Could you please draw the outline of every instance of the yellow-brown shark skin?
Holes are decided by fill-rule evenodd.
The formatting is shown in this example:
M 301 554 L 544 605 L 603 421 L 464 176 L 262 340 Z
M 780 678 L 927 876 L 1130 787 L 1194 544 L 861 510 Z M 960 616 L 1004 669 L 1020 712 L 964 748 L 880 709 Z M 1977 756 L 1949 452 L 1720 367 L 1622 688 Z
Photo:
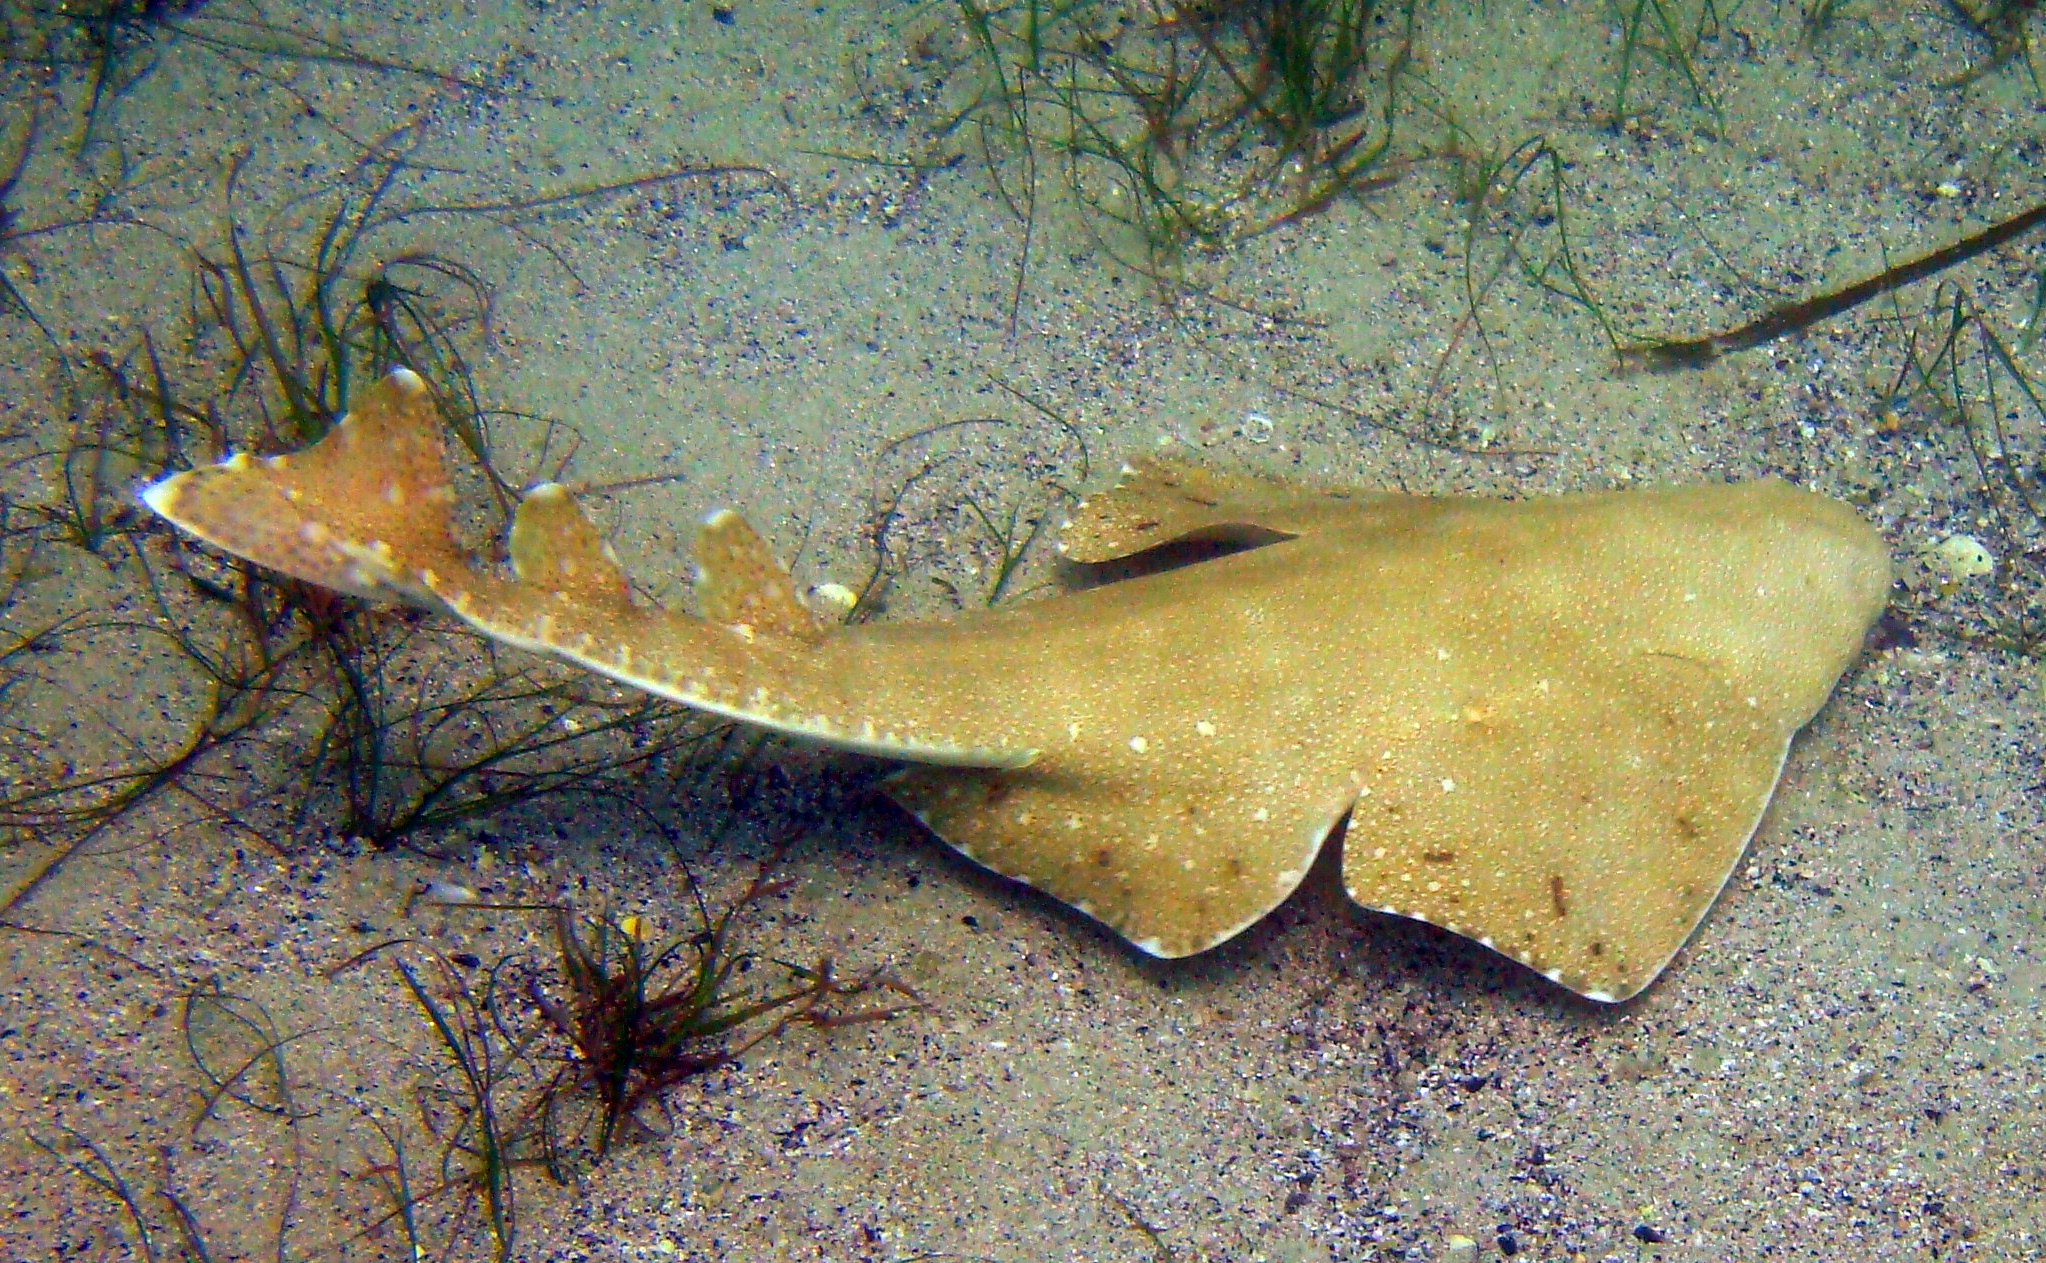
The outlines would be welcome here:
M 442 468 L 397 469 L 366 443 L 330 440 L 280 466 L 244 461 L 176 477 L 146 493 L 150 505 L 202 538 L 317 581 L 336 572 L 362 590 L 444 606 L 482 632 L 707 710 L 914 763 L 888 790 L 943 838 L 977 861 L 1089 913 L 1150 954 L 1177 957 L 1211 948 L 1258 920 L 1294 890 L 1332 829 L 1350 813 L 1343 879 L 1360 904 L 1449 927 L 1600 1001 L 1627 999 L 1659 974 L 1716 897 L 1762 816 L 1792 736 L 1821 706 L 1885 601 L 1891 570 L 1880 536 L 1846 506 L 1774 481 L 1505 502 L 1303 488 L 1149 461 L 1084 509 L 1067 536 L 1097 561 L 1179 538 L 1275 537 L 1279 542 L 1195 565 L 957 620 L 823 629 L 797 613 L 786 576 L 743 522 L 718 514 L 699 557 L 707 607 L 735 624 L 635 606 L 595 532 L 559 487 L 532 492 L 513 531 L 517 582 L 482 573 L 454 556 L 446 527 L 375 505 L 439 500 Z M 434 424 L 422 385 L 394 377 L 364 402 L 368 430 Z M 325 481 L 358 497 L 326 506 Z
M 1005 665 L 1017 711 L 1042 714 L 1036 763 L 1018 772 L 904 774 L 892 792 L 966 854 L 1078 905 L 1159 956 L 1200 952 L 1254 922 L 1296 884 L 1330 828 L 1355 804 L 1345 843 L 1344 884 L 1360 904 L 1436 923 L 1486 944 L 1595 999 L 1626 999 L 1652 980 L 1689 935 L 1735 866 L 1769 799 L 1791 737 L 1820 707 L 1885 601 L 1890 565 L 1878 535 L 1846 507 L 1776 482 L 1519 501 L 1377 497 L 1290 540 L 1169 573 L 1020 608 L 975 624 L 980 650 Z M 1308 493 L 1288 516 L 1311 517 L 1321 493 Z
M 412 372 L 400 368 L 373 386 L 363 407 L 343 418 L 318 445 L 298 453 L 260 458 L 240 453 L 217 465 L 169 477 L 143 491 L 144 504 L 191 534 L 225 551 L 313 583 L 357 595 L 431 603 L 433 598 L 401 571 L 408 568 L 446 569 L 463 564 L 449 529 L 453 492 L 446 475 L 442 435 L 426 384 Z M 391 545 L 381 537 L 387 523 L 405 549 L 405 567 L 395 566 Z
M 500 642 L 555 656 L 689 706 L 864 752 L 940 764 L 1014 767 L 1034 757 L 1030 748 L 962 742 L 943 728 L 943 711 L 894 711 L 860 677 L 810 653 L 815 636 L 713 622 L 632 604 L 627 583 L 598 533 L 564 488 L 546 483 L 527 492 L 510 531 L 516 577 L 509 581 L 474 567 L 454 541 L 448 507 L 453 498 L 438 413 L 424 381 L 399 368 L 366 391 L 355 409 L 317 444 L 291 455 L 256 459 L 244 455 L 166 478 L 142 492 L 147 506 L 206 543 L 296 577 L 362 596 L 403 601 L 450 613 Z M 715 538 L 732 542 L 736 533 L 714 521 Z M 773 600 L 751 603 L 773 613 Z

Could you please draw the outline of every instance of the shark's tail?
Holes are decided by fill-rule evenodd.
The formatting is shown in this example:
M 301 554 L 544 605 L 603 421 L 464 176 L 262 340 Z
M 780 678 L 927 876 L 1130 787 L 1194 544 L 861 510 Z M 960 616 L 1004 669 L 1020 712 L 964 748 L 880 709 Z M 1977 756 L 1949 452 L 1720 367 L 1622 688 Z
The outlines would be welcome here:
M 441 425 L 425 382 L 402 367 L 376 383 L 324 439 L 299 453 L 259 458 L 239 454 L 217 465 L 170 476 L 142 491 L 147 506 L 189 533 L 225 551 L 314 584 L 374 599 L 391 599 L 448 612 L 494 640 L 553 656 L 686 705 L 848 748 L 918 761 L 1012 767 L 1030 761 L 1033 751 L 985 747 L 867 713 L 869 689 L 821 648 L 828 630 L 797 599 L 791 579 L 760 536 L 737 513 L 716 512 L 703 524 L 696 543 L 698 617 L 637 604 L 617 559 L 570 492 L 555 483 L 537 485 L 521 500 L 509 534 L 513 581 L 473 565 L 454 536 L 454 497 Z
M 450 512 L 454 497 L 437 417 L 426 384 L 415 374 L 400 367 L 373 385 L 354 410 L 315 445 L 294 454 L 263 457 L 238 454 L 219 464 L 172 475 L 143 490 L 143 503 L 187 532 L 223 550 L 311 583 L 365 597 L 402 600 L 437 608 L 444 604 L 420 580 L 422 574 L 451 574 L 469 566 L 452 535 Z

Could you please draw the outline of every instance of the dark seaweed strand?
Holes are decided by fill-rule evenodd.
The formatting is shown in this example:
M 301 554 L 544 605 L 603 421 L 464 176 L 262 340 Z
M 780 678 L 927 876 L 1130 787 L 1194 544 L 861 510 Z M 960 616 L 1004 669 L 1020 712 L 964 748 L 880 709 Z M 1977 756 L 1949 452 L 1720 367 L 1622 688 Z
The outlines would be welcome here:
M 1872 277 L 1833 292 L 1776 309 L 1739 328 L 1688 340 L 1657 342 L 1624 348 L 1619 355 L 1620 370 L 1662 372 L 1701 367 L 1725 354 L 1752 349 L 1852 309 L 1868 301 L 1977 256 L 2046 223 L 2046 203 L 2042 203 L 1942 249 L 1888 269 Z

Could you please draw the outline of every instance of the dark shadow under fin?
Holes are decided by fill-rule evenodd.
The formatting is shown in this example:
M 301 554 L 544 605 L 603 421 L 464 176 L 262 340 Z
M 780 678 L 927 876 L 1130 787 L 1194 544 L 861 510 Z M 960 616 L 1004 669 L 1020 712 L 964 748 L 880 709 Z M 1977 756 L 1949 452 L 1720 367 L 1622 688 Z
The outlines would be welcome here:
M 1082 501 L 1060 534 L 1059 551 L 1069 561 L 1086 564 L 1110 562 L 1181 541 L 1220 552 L 1238 551 L 1307 533 L 1332 516 L 1354 514 L 1360 503 L 1376 497 L 1350 488 L 1319 488 L 1295 482 L 1216 471 L 1167 457 L 1142 457 L 1125 466 L 1122 479 L 1110 490 Z

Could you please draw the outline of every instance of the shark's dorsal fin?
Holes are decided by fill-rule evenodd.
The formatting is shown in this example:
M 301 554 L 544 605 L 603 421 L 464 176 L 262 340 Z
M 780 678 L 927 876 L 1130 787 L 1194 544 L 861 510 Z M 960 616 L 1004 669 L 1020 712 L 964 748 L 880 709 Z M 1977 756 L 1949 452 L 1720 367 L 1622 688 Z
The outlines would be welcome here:
M 1081 501 L 1060 534 L 1059 551 L 1067 560 L 1090 564 L 1104 563 L 1177 541 L 1251 546 L 1303 534 L 1334 513 L 1352 514 L 1372 495 L 1349 488 L 1319 488 L 1301 483 L 1212 470 L 1171 457 L 1147 456 L 1125 465 L 1122 478 L 1109 490 Z
M 629 582 L 609 546 L 566 488 L 553 482 L 532 487 L 518 506 L 510 532 L 509 547 L 513 569 L 522 583 L 554 594 L 559 601 L 630 607 Z
M 821 624 L 798 599 L 790 574 L 775 558 L 766 542 L 743 517 L 729 509 L 710 514 L 699 529 L 694 551 L 697 565 L 694 589 L 700 616 L 712 622 L 774 634 L 813 636 L 822 630 Z

